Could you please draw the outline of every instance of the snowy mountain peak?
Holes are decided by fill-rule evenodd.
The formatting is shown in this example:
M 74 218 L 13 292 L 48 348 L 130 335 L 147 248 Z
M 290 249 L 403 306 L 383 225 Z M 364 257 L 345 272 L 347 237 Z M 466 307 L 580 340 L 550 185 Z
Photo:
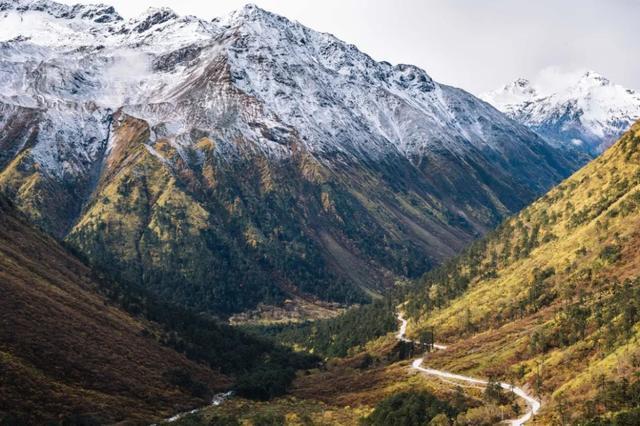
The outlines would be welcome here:
M 171 9 L 153 9 L 134 19 L 109 22 L 65 17 L 74 7 L 60 6 L 60 14 L 41 10 L 0 12 L 0 164 L 6 192 L 19 196 L 28 213 L 46 220 L 60 237 L 77 224 L 83 241 L 99 241 L 85 231 L 102 229 L 100 224 L 140 223 L 131 229 L 119 228 L 137 241 L 126 247 L 135 247 L 148 234 L 154 244 L 184 244 L 199 252 L 215 246 L 216 253 L 239 253 L 251 244 L 250 257 L 239 257 L 238 267 L 244 271 L 235 282 L 252 282 L 254 274 L 279 275 L 289 284 L 310 273 L 279 271 L 280 265 L 300 265 L 299 260 L 282 260 L 281 253 L 298 252 L 306 259 L 326 257 L 336 272 L 308 282 L 314 287 L 342 281 L 354 284 L 395 280 L 387 267 L 378 266 L 378 256 L 402 274 L 418 275 L 417 270 L 498 223 L 575 169 L 578 162 L 489 105 L 461 89 L 436 83 L 424 70 L 412 65 L 377 62 L 353 45 L 249 4 L 225 17 L 209 21 L 176 15 Z M 187 275 L 218 282 L 209 272 L 230 270 L 204 262 Z M 181 253 L 168 269 L 154 269 L 150 276 L 160 276 L 187 258 L 215 258 L 219 255 Z M 347 269 L 373 270 L 372 278 L 351 277 Z M 252 266 L 268 249 L 274 265 Z M 283 243 L 273 230 L 278 223 L 293 224 L 282 232 Z M 385 247 L 397 247 L 400 255 L 389 262 Z M 308 248 L 292 250 L 290 241 L 304 240 Z M 357 253 L 350 262 L 337 261 L 347 252 Z M 326 269 L 313 259 L 309 271 Z M 119 230 L 110 239 L 121 247 Z M 220 291 L 204 304 L 218 303 Z M 110 248 L 101 247 L 90 252 L 111 253 Z M 407 260 L 406 252 L 416 254 L 416 260 Z M 189 233 L 194 240 L 176 239 Z M 231 241 L 224 247 L 216 241 Z
M 242 7 L 234 12 L 234 14 L 243 16 L 248 17 L 252 17 L 254 18 L 264 16 L 274 16 L 274 14 L 263 9 L 252 3 L 247 3 Z
M 102 4 L 93 4 L 89 5 L 77 4 L 72 7 L 70 17 L 77 17 L 90 20 L 97 23 L 111 23 L 121 21 L 124 19 L 114 10 L 113 6 Z
M 612 143 L 640 117 L 640 95 L 632 90 L 611 82 L 608 78 L 594 71 L 573 74 L 573 78 L 562 78 L 562 84 L 553 81 L 550 87 L 540 87 L 523 79 L 519 79 L 495 91 L 480 96 L 482 98 L 514 119 L 528 126 L 557 144 L 563 145 L 570 144 L 581 147 L 591 154 L 598 154 Z
M 112 6 L 104 4 L 76 4 L 71 6 L 48 0 L 5 0 L 0 2 L 0 11 L 15 11 L 21 13 L 30 12 L 42 12 L 57 18 L 68 19 L 75 19 L 77 18 L 92 21 L 98 23 L 107 23 L 120 21 L 124 20 L 115 10 Z
M 538 97 L 538 93 L 529 80 L 524 78 L 518 78 L 512 82 L 493 92 L 482 95 L 481 98 L 495 106 L 500 105 L 511 105 L 529 101 Z
M 529 88 L 531 87 L 531 83 L 528 79 L 522 78 L 518 78 L 511 84 L 515 86 L 515 87 L 524 88 Z
M 604 86 L 611 84 L 610 80 L 598 73 L 594 71 L 586 71 L 580 79 L 579 83 L 583 83 L 599 85 Z
M 263 9 L 252 3 L 248 3 L 239 9 L 235 10 L 223 17 L 215 18 L 214 21 L 220 22 L 224 25 L 233 26 L 245 23 L 269 23 L 274 24 L 278 22 L 282 25 L 290 24 L 291 25 L 295 25 L 293 22 L 281 16 Z
M 515 94 L 520 94 L 532 96 L 536 96 L 537 93 L 530 80 L 523 78 L 519 78 L 504 86 L 503 91 L 508 92 Z
M 171 9 L 167 7 L 157 8 L 151 7 L 142 15 L 131 21 L 133 26 L 132 31 L 140 33 L 144 32 L 155 26 L 178 18 L 178 15 Z
M 108 112 L 121 109 L 162 129 L 153 134 L 171 138 L 180 147 L 191 144 L 192 129 L 212 131 L 223 124 L 224 132 L 237 132 L 256 143 L 256 148 L 278 157 L 289 153 L 285 135 L 292 128 L 306 149 L 318 155 L 340 152 L 351 157 L 379 158 L 392 154 L 415 158 L 435 149 L 461 153 L 477 150 L 502 152 L 509 149 L 510 138 L 496 137 L 496 127 L 503 134 L 513 134 L 523 141 L 528 139 L 526 130 L 508 120 L 501 114 L 462 90 L 438 84 L 424 70 L 412 65 L 377 62 L 355 46 L 249 4 L 222 18 L 206 21 L 193 17 L 181 17 L 169 8 L 150 9 L 141 16 L 126 21 L 100 22 L 71 19 L 44 11 L 59 9 L 63 15 L 78 8 L 43 0 L 36 2 L 21 0 L 24 5 L 44 4 L 31 11 L 28 20 L 10 11 L 0 19 L 0 59 L 0 100 L 24 107 L 63 109 L 71 102 L 80 109 L 89 103 Z M 51 164 L 48 151 L 43 148 L 41 162 Z M 100 6 L 85 6 L 83 12 L 106 10 Z

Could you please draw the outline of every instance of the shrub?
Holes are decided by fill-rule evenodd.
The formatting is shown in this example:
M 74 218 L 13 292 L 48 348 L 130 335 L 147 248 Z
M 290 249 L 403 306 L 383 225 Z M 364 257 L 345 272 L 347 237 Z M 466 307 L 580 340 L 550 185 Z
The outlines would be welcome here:
M 164 376 L 170 384 L 181 388 L 187 391 L 193 396 L 203 398 L 209 393 L 207 386 L 203 383 L 193 379 L 189 372 L 181 368 L 176 368 L 167 371 Z
M 618 261 L 621 257 L 621 251 L 619 246 L 615 245 L 606 245 L 601 251 L 599 255 L 600 259 L 604 260 L 606 262 L 610 263 L 614 263 Z
M 286 393 L 288 386 L 295 377 L 295 370 L 292 368 L 283 368 L 277 365 L 271 365 L 265 364 L 265 365 L 244 374 L 239 377 L 235 389 L 238 395 L 249 398 L 263 400 L 267 400 L 273 397 Z
M 440 415 L 441 422 L 443 416 L 447 419 L 456 415 L 458 411 L 445 402 L 438 399 L 430 393 L 422 391 L 423 392 L 403 392 L 395 394 L 385 399 L 379 403 L 371 414 L 361 422 L 365 425 L 378 426 L 422 426 L 430 422 L 435 418 Z
M 252 421 L 254 426 L 280 426 L 285 425 L 285 419 L 283 415 L 275 413 L 260 413 L 253 416 Z
M 222 414 L 215 414 L 209 421 L 208 426 L 240 426 L 239 421 L 235 418 L 231 416 Z
M 640 408 L 636 408 L 626 411 L 622 411 L 615 414 L 613 418 L 613 425 L 618 426 L 637 426 L 640 422 Z

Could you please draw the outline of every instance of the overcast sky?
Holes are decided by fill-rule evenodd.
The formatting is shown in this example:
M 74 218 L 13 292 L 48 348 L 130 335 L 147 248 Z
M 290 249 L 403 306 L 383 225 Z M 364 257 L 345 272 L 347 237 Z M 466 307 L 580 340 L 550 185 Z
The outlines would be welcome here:
M 423 68 L 437 81 L 458 86 L 477 94 L 496 88 L 518 77 L 536 78 L 539 72 L 546 69 L 544 75 L 570 73 L 579 70 L 592 69 L 629 88 L 640 89 L 640 0 L 372 0 L 329 0 L 315 1 L 293 0 L 253 0 L 258 6 L 283 15 L 319 31 L 329 32 L 346 41 L 354 44 L 377 60 L 415 64 Z M 100 0 L 114 6 L 126 18 L 136 16 L 151 6 L 169 6 L 181 15 L 189 14 L 208 19 L 225 14 L 242 6 L 247 1 L 237 0 Z M 73 0 L 63 0 L 70 4 L 78 2 Z M 81 0 L 88 4 L 96 1 Z

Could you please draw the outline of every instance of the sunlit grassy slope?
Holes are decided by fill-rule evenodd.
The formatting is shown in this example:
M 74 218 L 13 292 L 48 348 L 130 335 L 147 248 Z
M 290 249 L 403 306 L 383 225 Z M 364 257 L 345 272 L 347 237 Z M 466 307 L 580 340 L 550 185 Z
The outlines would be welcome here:
M 491 409 L 486 407 L 482 389 L 470 388 L 462 389 L 429 376 L 422 375 L 409 367 L 415 354 L 406 353 L 401 357 L 399 351 L 402 346 L 391 333 L 362 346 L 357 354 L 342 358 L 332 358 L 321 368 L 299 373 L 287 396 L 264 402 L 259 402 L 233 397 L 219 406 L 209 407 L 194 415 L 186 416 L 172 425 L 187 426 L 218 424 L 223 425 L 244 425 L 283 424 L 288 426 L 313 425 L 358 425 L 386 398 L 404 392 L 427 392 L 443 401 L 450 401 L 462 413 L 467 415 L 476 413 L 489 424 L 493 424 Z M 513 415 L 508 408 L 501 413 L 506 416 Z M 460 425 L 476 425 L 478 422 L 461 422 Z
M 600 415 L 609 418 L 633 407 L 632 389 L 640 371 L 640 346 L 638 342 L 640 309 L 640 124 L 636 123 L 613 147 L 519 214 L 507 221 L 496 231 L 440 270 L 426 276 L 420 290 L 411 296 L 407 309 L 411 316 L 410 333 L 415 336 L 425 329 L 435 328 L 439 340 L 452 343 L 449 351 L 431 356 L 431 362 L 443 368 L 483 376 L 493 375 L 518 383 L 527 383 L 544 401 L 543 416 L 536 420 L 542 424 L 593 418 Z

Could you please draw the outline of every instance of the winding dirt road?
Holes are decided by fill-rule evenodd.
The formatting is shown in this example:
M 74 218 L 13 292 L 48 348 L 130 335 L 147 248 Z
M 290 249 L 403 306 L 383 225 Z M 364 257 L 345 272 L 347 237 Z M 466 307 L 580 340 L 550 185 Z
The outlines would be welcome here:
M 519 387 L 514 386 L 501 382 L 498 384 L 504 389 L 512 393 L 525 400 L 529 408 L 527 412 L 519 418 L 507 422 L 514 426 L 521 426 L 531 419 L 540 409 L 541 403 Z M 426 374 L 445 379 L 461 381 L 478 385 L 486 386 L 488 382 L 484 380 L 462 375 L 434 369 L 428 368 L 422 366 L 424 359 L 421 357 L 414 360 L 412 364 L 412 368 Z M 396 336 L 398 340 L 406 342 L 414 342 L 406 337 L 407 320 L 403 316 L 400 311 L 396 318 L 402 323 Z M 433 348 L 439 350 L 446 350 L 447 346 L 434 343 Z

